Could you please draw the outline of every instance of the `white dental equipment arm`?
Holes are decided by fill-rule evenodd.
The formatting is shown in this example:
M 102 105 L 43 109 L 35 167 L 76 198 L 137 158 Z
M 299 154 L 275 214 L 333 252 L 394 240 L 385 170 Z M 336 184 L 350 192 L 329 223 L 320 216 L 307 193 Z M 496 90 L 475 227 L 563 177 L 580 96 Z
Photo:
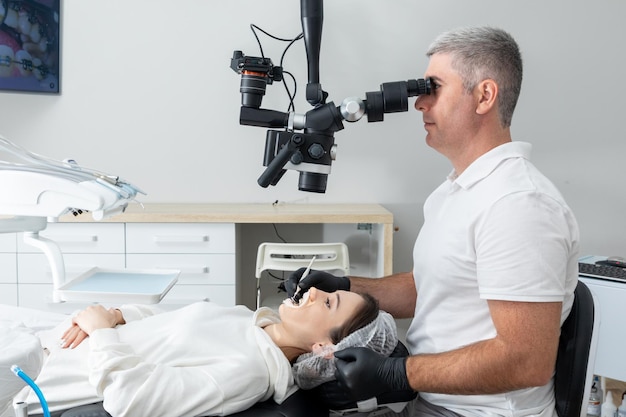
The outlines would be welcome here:
M 94 219 L 99 220 L 123 212 L 130 201 L 134 200 L 138 193 L 145 194 L 138 188 L 118 177 L 109 175 L 79 166 L 74 162 L 61 162 L 46 158 L 28 151 L 0 136 L 0 182 L 2 189 L 0 196 L 0 233 L 24 232 L 24 242 L 42 250 L 51 264 L 53 283 L 53 302 L 61 302 L 58 290 L 65 280 L 65 270 L 61 251 L 56 243 L 39 235 L 39 231 L 45 229 L 49 221 L 55 221 L 61 216 L 70 212 L 76 215 L 86 212 L 91 212 Z

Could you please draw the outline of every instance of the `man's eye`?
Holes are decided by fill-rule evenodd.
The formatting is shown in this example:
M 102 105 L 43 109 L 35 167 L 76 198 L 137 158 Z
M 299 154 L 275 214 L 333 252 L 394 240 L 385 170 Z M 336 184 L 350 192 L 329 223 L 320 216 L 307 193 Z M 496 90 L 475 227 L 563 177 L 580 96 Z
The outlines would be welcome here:
M 330 299 L 328 296 L 325 301 L 325 305 L 330 309 Z

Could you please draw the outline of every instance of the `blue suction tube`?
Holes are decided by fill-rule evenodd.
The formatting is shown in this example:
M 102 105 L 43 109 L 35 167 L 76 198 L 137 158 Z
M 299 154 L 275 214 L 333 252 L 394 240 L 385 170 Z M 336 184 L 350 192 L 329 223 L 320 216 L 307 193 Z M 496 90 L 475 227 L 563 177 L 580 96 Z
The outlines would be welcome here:
M 24 373 L 20 367 L 16 365 L 12 365 L 11 370 L 15 375 L 19 377 L 23 380 L 31 387 L 38 397 L 42 407 L 44 417 L 50 417 L 50 413 L 48 408 L 48 404 L 40 389 L 34 381 L 25 373 Z

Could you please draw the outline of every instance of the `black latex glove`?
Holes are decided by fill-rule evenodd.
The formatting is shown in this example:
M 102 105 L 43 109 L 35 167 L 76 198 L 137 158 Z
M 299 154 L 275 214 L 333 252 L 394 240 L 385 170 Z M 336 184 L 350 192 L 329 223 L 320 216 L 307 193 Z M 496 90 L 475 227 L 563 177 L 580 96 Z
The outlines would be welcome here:
M 349 390 L 356 401 L 368 399 L 387 392 L 404 390 L 412 391 L 406 375 L 406 357 L 386 357 L 375 352 L 368 348 L 356 347 L 335 352 L 335 357 L 338 358 L 335 375 L 338 381 Z
M 348 291 L 350 288 L 350 281 L 346 276 L 340 277 L 331 274 L 324 271 L 311 270 L 309 274 L 301 281 L 300 279 L 306 268 L 303 267 L 293 272 L 289 277 L 285 283 L 285 289 L 289 297 L 293 297 L 298 287 L 301 287 L 295 299 L 296 301 L 300 300 L 303 294 L 307 292 L 310 288 L 314 287 L 326 292 L 334 292 L 338 290 L 344 290 Z

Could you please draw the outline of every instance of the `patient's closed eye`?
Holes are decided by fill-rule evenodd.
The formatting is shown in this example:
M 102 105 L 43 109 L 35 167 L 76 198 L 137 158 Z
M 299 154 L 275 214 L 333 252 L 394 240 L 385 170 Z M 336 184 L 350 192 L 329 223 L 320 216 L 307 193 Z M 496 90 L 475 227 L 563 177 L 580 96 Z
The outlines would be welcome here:
M 325 305 L 330 309 L 331 305 L 330 304 L 330 299 L 328 296 L 325 301 Z

